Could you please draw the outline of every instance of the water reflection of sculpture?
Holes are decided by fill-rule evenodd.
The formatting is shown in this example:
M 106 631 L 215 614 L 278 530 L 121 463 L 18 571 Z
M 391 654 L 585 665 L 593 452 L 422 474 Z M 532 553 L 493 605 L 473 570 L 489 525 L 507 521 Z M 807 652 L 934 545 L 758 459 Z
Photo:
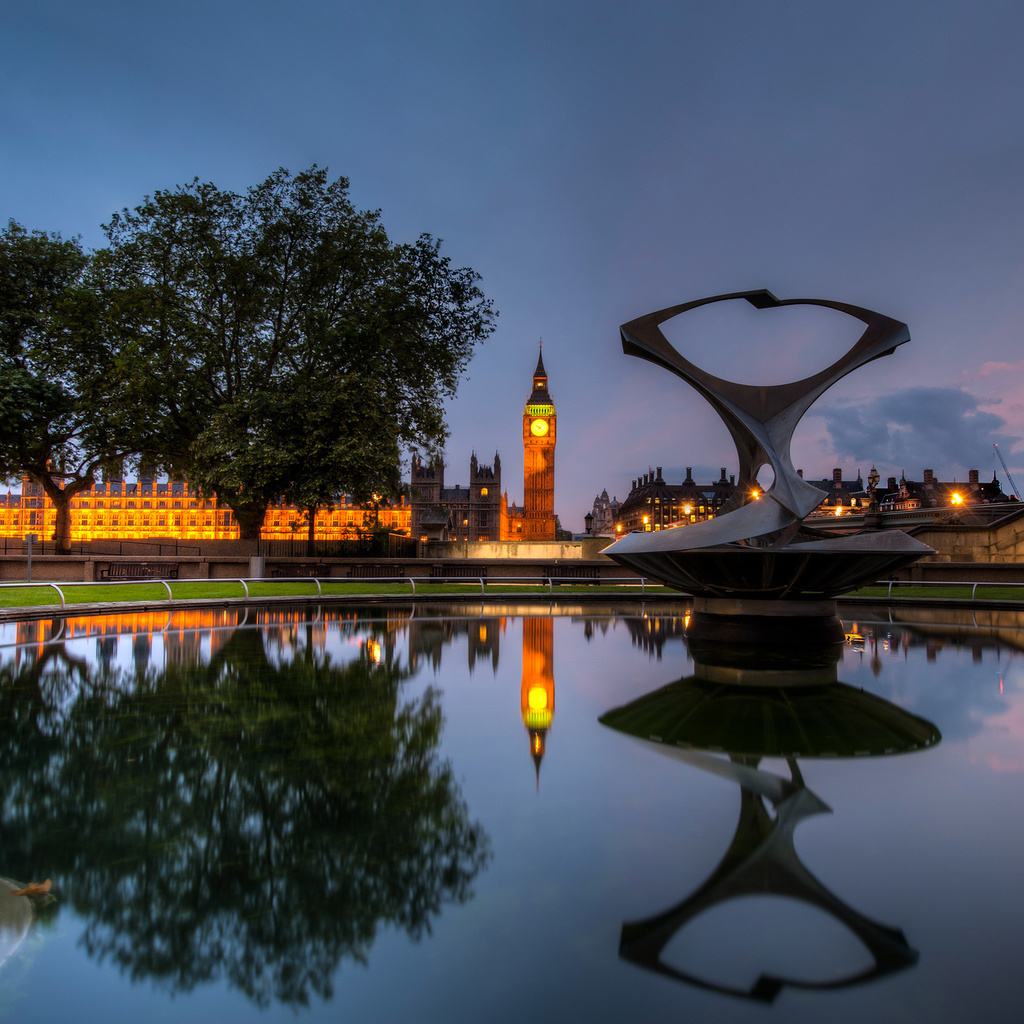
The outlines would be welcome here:
M 770 1003 L 785 985 L 804 988 L 836 988 L 867 981 L 914 964 L 919 957 L 899 929 L 880 924 L 855 911 L 826 888 L 800 861 L 792 841 L 795 828 L 805 818 L 831 810 L 804 782 L 796 758 L 873 756 L 925 749 L 941 739 L 934 725 L 874 696 L 835 681 L 837 650 L 821 652 L 817 665 L 778 664 L 770 668 L 750 668 L 728 657 L 694 649 L 695 674 L 601 716 L 601 723 L 633 736 L 657 752 L 737 783 L 741 789 L 740 813 L 733 839 L 716 869 L 696 891 L 672 908 L 646 920 L 623 924 L 619 955 L 648 969 L 701 987 Z M 769 894 L 786 897 L 823 909 L 856 936 L 873 959 L 874 966 L 822 982 L 762 973 L 749 989 L 719 983 L 663 961 L 662 952 L 682 929 L 711 908 L 745 896 Z M 790 774 L 788 779 L 756 767 L 764 757 L 785 758 Z
M 0 718 L 6 733 L 0 760 L 5 789 L 0 815 L 4 873 L 16 877 L 52 874 L 68 903 L 88 921 L 81 941 L 92 956 L 108 958 L 134 979 L 153 981 L 179 992 L 221 977 L 261 1006 L 275 1000 L 294 1005 L 331 994 L 332 977 L 341 959 L 365 960 L 379 926 L 389 923 L 418 939 L 446 903 L 467 900 L 473 878 L 488 860 L 488 838 L 470 817 L 449 765 L 436 757 L 442 721 L 437 694 L 430 688 L 416 701 L 399 697 L 409 671 L 387 656 L 377 665 L 365 656 L 341 667 L 306 645 L 301 660 L 271 665 L 259 630 L 237 630 L 207 665 L 175 665 L 137 677 L 74 665 L 57 674 L 33 664 L 0 668 Z

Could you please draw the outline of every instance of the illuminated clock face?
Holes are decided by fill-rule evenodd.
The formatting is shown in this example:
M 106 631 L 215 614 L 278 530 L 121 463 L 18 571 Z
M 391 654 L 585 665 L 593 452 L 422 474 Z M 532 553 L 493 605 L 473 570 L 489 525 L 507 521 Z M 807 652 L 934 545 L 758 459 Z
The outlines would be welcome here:
M 549 429 L 548 422 L 543 419 L 534 419 L 531 424 L 531 431 L 534 435 L 539 437 L 547 434 Z

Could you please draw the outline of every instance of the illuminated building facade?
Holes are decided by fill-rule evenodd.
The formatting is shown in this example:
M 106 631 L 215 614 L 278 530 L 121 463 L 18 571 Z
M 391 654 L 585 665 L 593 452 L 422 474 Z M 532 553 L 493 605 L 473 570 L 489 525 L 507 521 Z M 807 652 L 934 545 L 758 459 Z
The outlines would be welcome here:
M 144 540 L 156 538 L 183 540 L 218 540 L 237 539 L 239 531 L 231 510 L 213 500 L 201 498 L 186 482 L 156 480 L 145 477 L 137 481 L 107 480 L 79 493 L 71 501 L 71 541 L 76 542 L 92 540 Z M 315 538 L 327 540 L 355 540 L 367 531 L 378 528 L 408 533 L 412 508 L 404 497 L 376 508 L 362 508 L 342 495 L 333 508 L 322 508 L 316 513 Z M 23 479 L 20 495 L 9 494 L 0 499 L 0 536 L 20 538 L 32 533 L 47 541 L 53 536 L 57 512 L 39 485 Z M 289 539 L 308 535 L 304 511 L 280 502 L 269 507 L 262 527 L 262 539 Z
M 506 495 L 504 520 L 506 532 L 502 539 L 533 541 L 555 541 L 557 528 L 554 507 L 554 477 L 557 418 L 554 404 L 548 389 L 548 379 L 540 352 L 533 378 L 533 387 L 524 409 L 523 422 L 524 470 L 524 503 L 522 507 L 508 506 Z
M 650 532 L 698 522 L 713 518 L 733 496 L 736 490 L 734 476 L 727 479 L 724 466 L 719 480 L 707 485 L 699 485 L 693 480 L 691 468 L 687 467 L 685 480 L 679 485 L 668 484 L 664 479 L 661 466 L 654 472 L 650 472 L 633 481 L 630 493 L 618 508 L 615 517 L 615 531 L 617 535 L 638 531 Z
M 557 522 L 554 510 L 554 471 L 557 419 L 553 401 L 548 390 L 548 378 L 540 355 L 534 373 L 532 390 L 524 408 L 523 422 L 524 470 L 524 505 L 518 506 L 509 503 L 507 491 L 501 492 L 501 459 L 496 452 L 492 466 L 479 463 L 475 454 L 471 457 L 469 486 L 446 486 L 443 464 L 436 460 L 427 465 L 414 456 L 411 473 L 411 535 L 420 540 L 501 541 L 552 541 L 556 540 Z

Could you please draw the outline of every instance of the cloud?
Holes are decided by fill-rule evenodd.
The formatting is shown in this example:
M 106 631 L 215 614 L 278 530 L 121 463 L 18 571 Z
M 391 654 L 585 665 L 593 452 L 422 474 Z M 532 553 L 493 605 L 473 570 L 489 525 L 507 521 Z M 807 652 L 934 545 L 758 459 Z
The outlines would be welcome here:
M 837 459 L 862 464 L 873 463 L 883 475 L 897 474 L 904 469 L 911 478 L 918 478 L 924 468 L 934 469 L 939 479 L 964 476 L 968 469 L 986 467 L 991 460 L 993 443 L 997 441 L 1004 452 L 1009 452 L 1019 437 L 1005 433 L 1006 419 L 989 410 L 999 404 L 988 398 L 980 398 L 965 389 L 940 387 L 912 387 L 863 402 L 851 401 L 815 409 L 815 414 L 823 420 Z

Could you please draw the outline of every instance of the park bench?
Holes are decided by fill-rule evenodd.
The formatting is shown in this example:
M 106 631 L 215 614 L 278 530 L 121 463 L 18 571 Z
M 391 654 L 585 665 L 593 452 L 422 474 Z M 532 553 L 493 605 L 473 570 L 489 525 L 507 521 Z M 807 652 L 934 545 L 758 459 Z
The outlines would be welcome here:
M 431 566 L 430 579 L 441 580 L 463 578 L 486 579 L 488 574 L 487 565 L 450 565 L 436 564 Z
M 370 565 L 356 565 L 350 566 L 346 574 L 347 578 L 362 579 L 380 579 L 398 581 L 406 579 L 405 567 L 400 565 L 372 564 Z
M 177 579 L 179 574 L 179 564 L 166 563 L 123 562 L 109 563 L 108 568 L 101 570 L 99 575 L 101 579 L 133 580 L 146 579 Z
M 580 584 L 597 584 L 601 582 L 600 568 L 595 566 L 567 566 L 549 565 L 542 568 L 542 576 L 550 579 L 554 585 L 582 583 Z
M 271 570 L 271 577 L 276 578 L 328 578 L 331 574 L 329 565 L 322 563 L 293 563 L 285 565 L 279 565 Z

